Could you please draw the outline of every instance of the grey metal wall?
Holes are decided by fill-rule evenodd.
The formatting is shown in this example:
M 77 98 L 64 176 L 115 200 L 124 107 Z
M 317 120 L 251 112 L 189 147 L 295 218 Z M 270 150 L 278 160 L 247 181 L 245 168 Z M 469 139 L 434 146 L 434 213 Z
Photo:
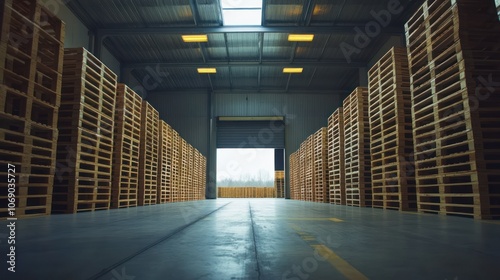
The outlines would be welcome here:
M 64 48 L 74 48 L 83 47 L 91 51 L 89 30 L 71 11 L 62 1 L 38 1 L 50 11 L 65 22 L 65 35 Z M 104 46 L 101 61 L 115 73 L 120 77 L 120 63 Z
M 297 150 L 302 142 L 310 135 L 322 127 L 327 126 L 327 119 L 341 103 L 344 97 L 337 94 L 323 94 L 301 93 L 286 94 L 282 93 L 254 93 L 250 94 L 240 93 L 215 93 L 213 100 L 214 117 L 221 116 L 285 116 L 286 131 L 285 140 L 286 171 L 289 167 L 288 159 L 289 155 Z M 209 136 L 210 132 L 209 115 L 209 108 L 210 96 L 207 92 L 189 93 L 152 92 L 147 94 L 147 100 L 160 112 L 160 116 L 175 129 L 190 143 L 205 155 L 209 155 Z M 207 198 L 216 198 L 215 185 L 208 184 Z M 288 186 L 289 178 L 287 173 L 286 178 L 286 186 Z M 209 163 L 216 162 L 209 159 Z
M 208 156 L 208 137 L 209 133 L 208 104 L 208 95 L 206 92 L 196 93 L 156 93 L 147 93 L 145 99 L 159 111 L 160 117 L 176 130 L 186 141 L 201 152 L 204 156 Z

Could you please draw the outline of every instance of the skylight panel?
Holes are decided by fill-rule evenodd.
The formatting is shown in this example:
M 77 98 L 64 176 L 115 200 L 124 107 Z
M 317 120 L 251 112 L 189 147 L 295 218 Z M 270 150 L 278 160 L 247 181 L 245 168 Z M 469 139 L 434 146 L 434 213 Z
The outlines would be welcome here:
M 226 26 L 252 26 L 261 25 L 262 17 L 262 0 L 222 0 L 221 2 L 223 18 L 223 24 Z

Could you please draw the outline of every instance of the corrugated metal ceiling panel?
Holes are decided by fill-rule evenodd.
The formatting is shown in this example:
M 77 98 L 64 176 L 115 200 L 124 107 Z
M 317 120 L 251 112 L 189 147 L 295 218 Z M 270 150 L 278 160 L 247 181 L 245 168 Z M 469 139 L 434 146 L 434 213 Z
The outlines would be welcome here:
M 256 87 L 258 83 L 258 67 L 248 67 L 234 66 L 236 67 L 231 67 L 231 73 L 232 81 L 233 85 L 237 85 L 238 88 L 256 88 Z
M 228 33 L 227 36 L 228 45 L 229 53 L 231 60 L 255 60 L 259 58 L 259 33 Z
M 287 41 L 287 34 L 281 33 L 268 33 L 264 34 L 263 57 L 265 59 L 271 60 L 276 59 L 274 60 L 281 59 L 286 59 L 291 57 L 293 43 Z
M 270 0 L 266 2 L 265 13 L 266 11 L 266 24 L 274 24 L 278 23 L 283 24 L 296 24 L 300 22 L 303 11 L 305 0 Z
M 282 71 L 283 67 L 267 66 L 262 66 L 261 69 L 261 88 L 274 88 L 285 89 L 287 84 L 288 76 L 287 74 L 283 74 Z

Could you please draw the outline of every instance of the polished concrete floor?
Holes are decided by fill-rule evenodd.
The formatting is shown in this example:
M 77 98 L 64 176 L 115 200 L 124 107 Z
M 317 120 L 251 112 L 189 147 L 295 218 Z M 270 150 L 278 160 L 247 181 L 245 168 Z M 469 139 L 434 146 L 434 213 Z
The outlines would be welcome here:
M 480 221 L 465 218 L 400 212 L 380 209 L 360 208 L 277 199 L 219 199 L 206 201 L 178 203 L 69 215 L 60 215 L 18 220 L 16 227 L 16 273 L 7 272 L 7 221 L 1 221 L 0 238 L 0 279 L 64 279 L 134 280 L 151 279 L 343 279 L 438 279 L 442 280 L 485 279 L 500 279 L 500 223 Z

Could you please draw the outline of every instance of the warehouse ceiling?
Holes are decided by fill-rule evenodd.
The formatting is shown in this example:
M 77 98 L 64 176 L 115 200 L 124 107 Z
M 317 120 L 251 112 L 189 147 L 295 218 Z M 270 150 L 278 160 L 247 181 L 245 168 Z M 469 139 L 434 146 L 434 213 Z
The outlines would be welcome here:
M 305 91 L 348 92 L 359 84 L 360 69 L 366 72 L 368 62 L 390 37 L 396 35 L 403 36 L 405 22 L 423 1 L 415 0 L 263 0 L 260 25 L 246 26 L 228 26 L 224 24 L 221 2 L 227 0 L 72 0 L 67 3 L 70 8 L 95 34 L 96 47 L 104 44 L 120 61 L 123 69 L 131 69 L 134 76 L 150 91 L 188 91 L 192 90 L 237 91 L 245 90 L 258 92 L 273 91 L 282 92 Z M 180 35 L 206 34 L 209 41 L 198 43 L 185 43 Z M 314 34 L 313 42 L 293 42 L 288 40 L 288 34 Z M 301 74 L 283 74 L 283 67 L 293 67 L 304 68 Z M 216 67 L 216 74 L 198 74 L 197 67 Z M 98 47 L 93 50 L 98 56 L 101 51 Z M 231 0 L 237 3 L 245 0 Z

